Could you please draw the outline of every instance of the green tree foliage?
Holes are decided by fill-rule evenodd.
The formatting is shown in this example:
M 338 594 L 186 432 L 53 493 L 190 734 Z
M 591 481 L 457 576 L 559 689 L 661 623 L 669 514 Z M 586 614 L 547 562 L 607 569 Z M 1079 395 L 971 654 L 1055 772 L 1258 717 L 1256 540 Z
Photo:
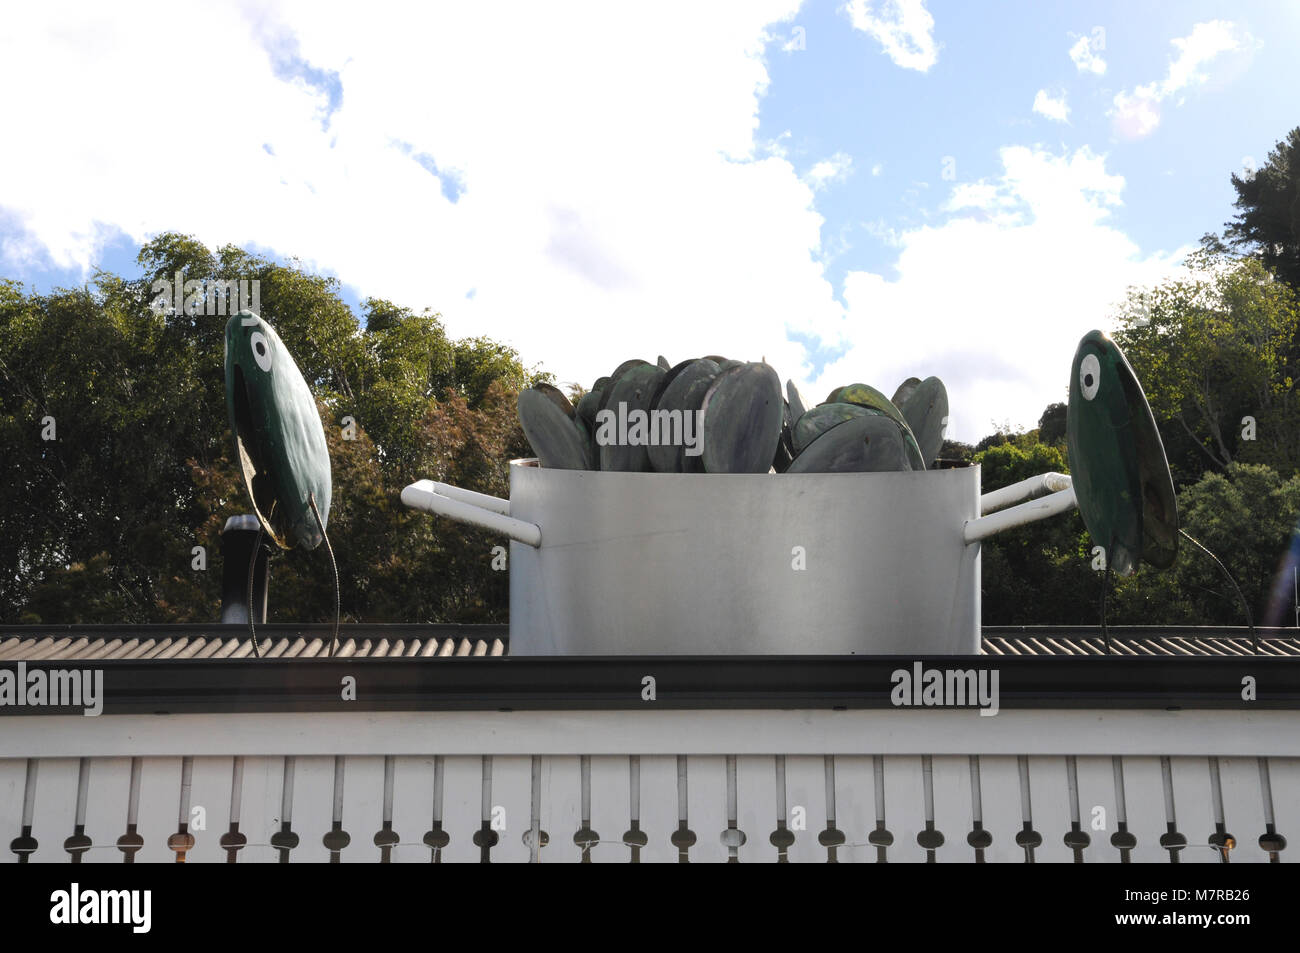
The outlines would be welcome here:
M 1219 556 L 1244 590 L 1257 621 L 1286 625 L 1291 597 L 1288 554 L 1300 554 L 1300 537 L 1293 536 L 1300 507 L 1300 407 L 1295 390 L 1300 360 L 1300 157 L 1299 127 L 1270 154 L 1268 163 L 1253 176 L 1233 176 L 1239 214 L 1225 234 L 1227 245 L 1210 235 L 1188 262 L 1190 273 L 1148 289 L 1132 289 L 1120 313 L 1116 340 L 1125 351 L 1149 397 L 1179 489 L 1178 504 L 1182 526 Z M 1097 621 L 1102 576 L 1092 570 L 1092 542 L 1076 512 L 992 537 L 983 547 L 983 617 L 986 625 Z M 1111 622 L 1133 624 L 1241 624 L 1245 621 L 1234 591 L 1208 557 L 1184 541 L 1173 569 L 1159 574 L 1148 567 L 1115 583 L 1107 612 Z M 1046 470 L 1063 470 L 1064 405 L 1047 407 L 1035 432 L 1018 436 L 1004 428 L 978 442 L 974 459 L 982 465 L 985 491 Z M 1229 245 L 1250 252 L 1253 257 L 1231 258 Z
M 1125 351 L 1143 386 L 1163 435 L 1178 484 L 1193 483 L 1207 466 L 1222 472 L 1233 461 L 1266 463 L 1288 475 L 1300 467 L 1300 406 L 1295 389 L 1296 363 L 1291 347 L 1300 323 L 1300 305 L 1295 292 L 1253 259 L 1230 260 L 1198 251 L 1189 260 L 1191 274 L 1148 289 L 1132 289 L 1118 316 L 1121 326 L 1114 338 Z
M 1076 510 L 993 536 L 982 543 L 982 616 L 985 625 L 1078 624 L 1093 620 L 1096 615 L 1099 582 L 1091 571 L 1084 527 Z M 1020 435 L 1001 433 L 1002 441 L 975 454 L 973 461 L 982 467 L 981 488 L 985 493 L 1046 472 L 1069 472 L 1064 448 L 1040 443 L 1038 430 Z
M 1064 445 L 1066 438 L 1067 407 L 1065 403 L 1058 402 L 1049 405 L 1044 411 L 1039 420 L 1039 438 L 1041 442 L 1049 446 Z
M 246 493 L 233 460 L 224 393 L 224 328 L 233 307 L 178 309 L 154 285 L 180 278 L 201 297 L 229 278 L 260 282 L 260 314 L 277 329 L 316 394 L 332 458 L 334 490 L 330 527 L 340 571 L 344 617 L 369 621 L 505 621 L 506 574 L 491 572 L 491 548 L 501 540 L 401 506 L 401 487 L 425 477 L 508 496 L 507 460 L 530 455 L 513 409 L 518 388 L 545 376 L 524 367 L 515 351 L 482 337 L 450 341 L 435 313 L 417 314 L 376 298 L 364 302 L 364 326 L 340 298 L 336 281 L 228 246 L 213 253 L 192 238 L 168 233 L 144 245 L 138 257 L 145 276 L 132 282 L 101 272 L 87 288 L 32 294 L 13 282 L 0 281 L 0 492 L 0 621 L 87 622 L 213 621 L 219 613 L 220 530 L 228 516 L 249 511 Z M 271 617 L 280 621 L 326 621 L 333 613 L 333 588 L 324 551 L 276 555 L 272 561 Z M 207 571 L 192 569 L 194 546 L 206 547 Z M 57 439 L 42 440 L 43 421 L 53 417 Z M 356 439 L 344 439 L 342 423 L 352 417 Z
M 187 618 L 210 586 L 202 573 L 190 572 L 192 546 L 203 544 L 190 531 L 201 515 L 189 481 L 187 459 L 209 466 L 220 454 L 221 427 L 208 437 L 203 406 L 209 392 L 193 359 L 197 347 L 123 292 L 121 285 L 101 280 L 98 287 L 36 297 L 9 284 L 0 318 L 0 424 L 5 450 L 0 491 L 0 570 L 4 586 L 0 615 L 12 622 L 30 613 L 51 621 L 142 620 L 159 617 Z
M 1222 473 L 1211 471 L 1178 494 L 1179 519 L 1185 531 L 1219 557 L 1244 592 L 1256 623 L 1291 624 L 1290 613 L 1269 612 L 1270 593 L 1280 572 L 1285 606 L 1291 606 L 1290 570 L 1285 560 L 1300 507 L 1300 474 L 1286 479 L 1266 465 L 1233 463 Z M 1235 591 L 1208 557 L 1183 539 L 1175 566 L 1163 575 L 1144 571 L 1117 585 L 1112 622 L 1205 625 L 1245 625 L 1245 618 Z
M 1224 236 L 1230 245 L 1247 250 L 1284 281 L 1300 290 L 1300 127 L 1295 127 L 1270 152 L 1266 163 L 1252 174 L 1232 175 L 1231 182 L 1237 194 L 1234 204 L 1239 212 L 1233 221 L 1226 224 Z
M 962 462 L 969 463 L 976 449 L 972 445 L 959 441 L 944 439 L 937 459 L 947 462 Z
M 1284 480 L 1277 472 L 1264 465 L 1233 464 L 1226 474 L 1207 473 L 1199 482 L 1185 490 L 1179 503 L 1185 530 L 1216 554 L 1236 579 L 1250 603 L 1256 620 L 1264 615 L 1273 577 L 1286 551 L 1300 506 L 1300 475 Z M 1209 559 L 1192 547 L 1176 565 L 1176 582 L 1194 607 L 1196 617 L 1231 624 L 1243 623 L 1235 593 Z
M 1219 557 L 1242 588 L 1257 624 L 1291 624 L 1291 581 L 1288 555 L 1300 510 L 1300 474 L 1285 478 L 1268 465 L 1232 463 L 1221 473 L 1212 470 L 1178 492 L 1178 507 L 1181 526 Z M 1093 542 L 1076 510 L 999 534 L 982 543 L 982 616 L 985 625 L 1098 624 L 1103 575 L 1093 569 Z M 1113 578 L 1106 616 L 1112 624 L 1211 625 L 1245 625 L 1245 617 L 1234 589 L 1205 553 L 1183 540 L 1173 569 L 1159 573 L 1146 566 L 1130 578 Z M 1047 471 L 1067 472 L 1063 449 L 1040 444 L 1037 431 L 1026 434 L 1003 434 L 1007 441 L 977 453 L 974 461 L 982 466 L 982 489 L 987 492 Z

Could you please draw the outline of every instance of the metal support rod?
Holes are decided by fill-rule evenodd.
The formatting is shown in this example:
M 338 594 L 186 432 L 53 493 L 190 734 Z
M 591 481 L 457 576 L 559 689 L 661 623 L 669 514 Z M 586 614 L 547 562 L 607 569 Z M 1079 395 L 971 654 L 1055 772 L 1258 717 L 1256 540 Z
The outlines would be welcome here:
M 268 552 L 260 543 L 262 527 L 259 518 L 251 513 L 228 518 L 221 535 L 222 569 L 222 608 L 221 623 L 226 624 L 247 623 L 251 606 L 254 621 L 258 626 L 266 623 L 267 608 Z
M 981 515 L 986 515 L 1015 503 L 1037 498 L 1072 488 L 1072 480 L 1069 476 L 1054 472 L 1047 472 L 982 495 L 980 500 L 981 508 Z
M 541 546 L 541 529 L 535 524 L 517 519 L 474 504 L 452 499 L 434 491 L 432 481 L 417 481 L 403 489 L 401 499 L 404 505 L 505 534 L 511 538 L 536 548 Z
M 1077 508 L 1077 500 L 1072 487 L 1039 499 L 1029 501 L 991 515 L 969 520 L 964 525 L 963 535 L 966 543 L 976 542 L 1002 531 L 1035 522 Z

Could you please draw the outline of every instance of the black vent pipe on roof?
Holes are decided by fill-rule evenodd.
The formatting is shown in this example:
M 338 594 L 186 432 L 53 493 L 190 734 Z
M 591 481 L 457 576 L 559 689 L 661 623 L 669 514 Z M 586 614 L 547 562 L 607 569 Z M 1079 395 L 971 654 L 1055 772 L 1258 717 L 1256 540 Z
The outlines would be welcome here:
M 254 545 L 258 542 L 259 519 L 251 513 L 229 517 L 222 531 L 222 556 L 223 566 L 221 623 L 226 624 L 247 624 L 249 620 L 249 596 L 248 573 Z M 254 571 L 252 593 L 252 603 L 255 608 L 254 623 L 265 624 L 267 615 L 268 570 L 267 566 L 268 550 L 264 541 L 260 546 Z

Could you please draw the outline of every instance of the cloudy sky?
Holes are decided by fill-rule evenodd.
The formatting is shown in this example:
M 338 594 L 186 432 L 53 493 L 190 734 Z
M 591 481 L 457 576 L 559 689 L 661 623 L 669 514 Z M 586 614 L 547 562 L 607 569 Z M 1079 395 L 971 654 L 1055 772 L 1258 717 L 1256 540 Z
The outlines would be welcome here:
M 6 5 L 0 14 L 0 274 L 42 291 L 83 282 L 98 267 L 134 276 L 137 245 L 163 230 L 191 233 L 212 247 L 231 242 L 338 276 L 352 305 L 371 295 L 438 311 L 453 336 L 485 334 L 517 346 L 526 362 L 587 385 L 628 357 L 681 359 L 706 353 L 770 362 L 816 403 L 835 385 L 862 380 L 890 393 L 905 376 L 939 374 L 949 386 L 953 436 L 973 441 L 1001 423 L 1032 427 L 1045 404 L 1064 398 L 1073 346 L 1090 328 L 1102 327 L 1128 284 L 1154 282 L 1232 215 L 1230 173 L 1259 163 L 1300 117 L 1300 3 L 1118 3 L 810 2 L 385 5 L 370 3 Z

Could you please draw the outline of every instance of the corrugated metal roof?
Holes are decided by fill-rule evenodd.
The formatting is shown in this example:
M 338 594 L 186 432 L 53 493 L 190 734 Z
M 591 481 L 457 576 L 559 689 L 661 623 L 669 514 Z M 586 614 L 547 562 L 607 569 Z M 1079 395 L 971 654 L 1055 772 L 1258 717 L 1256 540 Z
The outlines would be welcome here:
M 254 657 L 252 639 L 210 633 L 188 633 L 179 625 L 173 632 L 109 633 L 102 634 L 59 631 L 48 635 L 34 633 L 0 637 L 0 661 L 68 660 L 235 659 Z M 449 635 L 353 637 L 341 631 L 335 657 L 348 658 L 372 657 L 403 658 L 505 656 L 507 642 L 496 634 L 498 627 L 483 627 L 492 630 L 475 639 L 465 635 Z M 258 642 L 262 658 L 308 658 L 329 656 L 329 637 L 312 633 L 284 635 L 259 633 Z
M 1169 629 L 1158 632 L 1144 629 L 1140 635 L 1112 629 L 1110 639 L 1110 655 L 1121 657 L 1228 657 L 1256 656 L 1255 648 L 1248 636 L 1235 634 L 1244 630 L 1212 629 L 1203 633 L 1193 629 Z M 983 634 L 983 654 L 1003 656 L 1099 656 L 1107 654 L 1099 630 L 1060 629 L 1028 627 L 1013 634 Z M 1258 638 L 1258 656 L 1285 657 L 1300 657 L 1300 636 L 1278 634 L 1272 630 Z
M 237 659 L 253 657 L 252 644 L 243 626 L 160 625 L 118 626 L 30 626 L 0 631 L 0 662 L 24 660 L 62 660 Z M 507 626 L 399 625 L 353 625 L 341 627 L 336 657 L 364 658 L 499 657 L 508 654 Z M 1140 630 L 1111 629 L 1110 655 L 1122 657 L 1237 657 L 1255 655 L 1254 647 L 1242 629 L 1157 629 L 1145 627 Z M 1100 656 L 1106 654 L 1098 629 L 1087 627 L 992 628 L 984 633 L 982 654 L 996 656 Z M 259 626 L 259 646 L 263 658 L 315 658 L 328 656 L 329 627 Z M 1300 657 L 1300 635 L 1285 634 L 1296 630 L 1265 630 L 1259 641 L 1259 656 Z

